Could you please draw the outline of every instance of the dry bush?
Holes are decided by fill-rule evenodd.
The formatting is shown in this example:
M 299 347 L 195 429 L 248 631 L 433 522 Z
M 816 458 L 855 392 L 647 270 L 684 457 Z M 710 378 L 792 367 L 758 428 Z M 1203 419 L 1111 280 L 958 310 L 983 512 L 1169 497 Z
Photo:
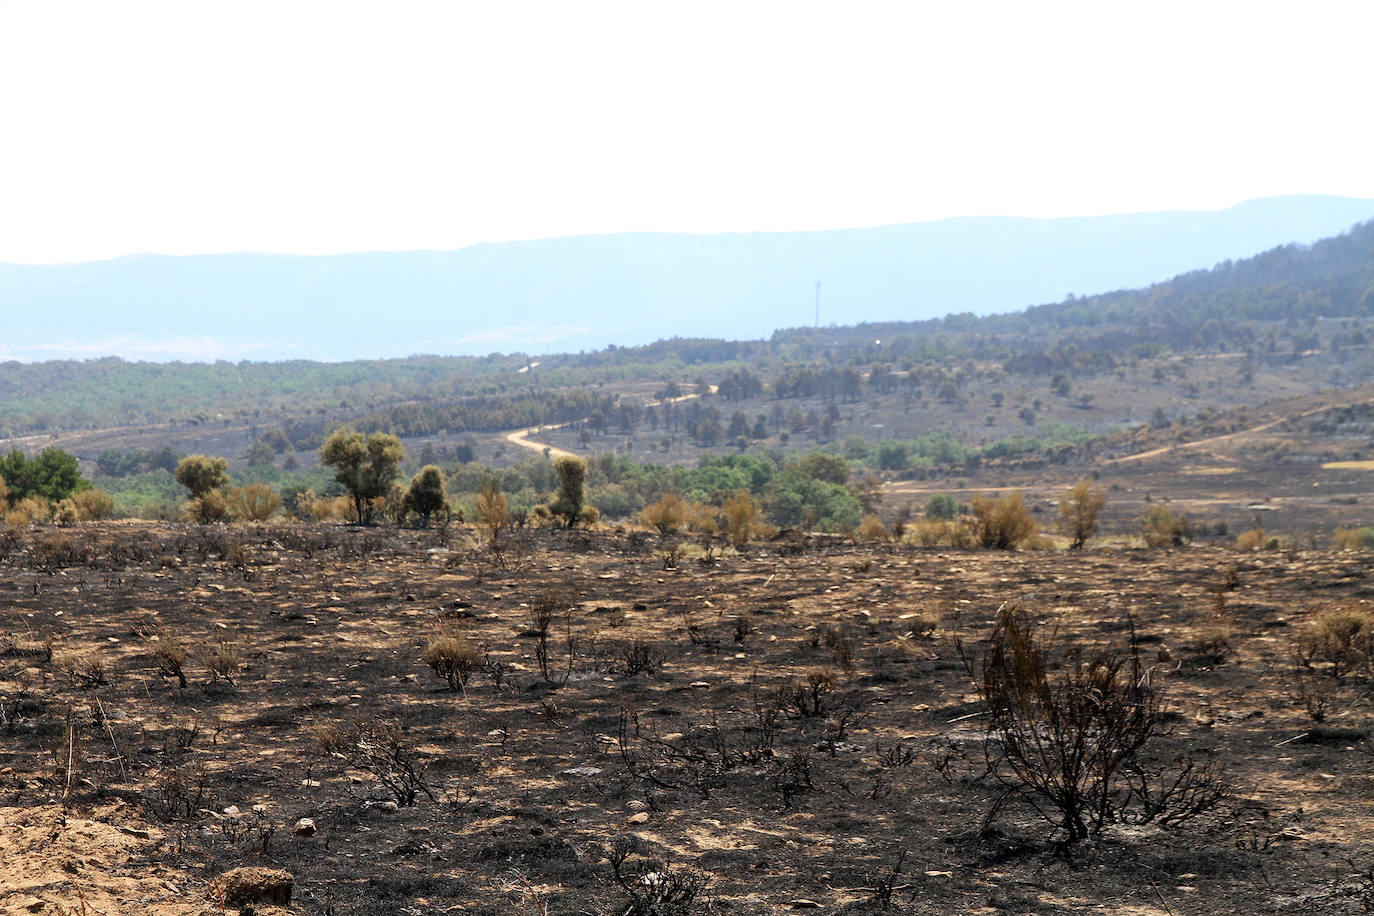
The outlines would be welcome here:
M 475 501 L 476 521 L 485 531 L 489 544 L 494 546 L 499 544 L 503 532 L 511 522 L 507 496 L 500 491 L 495 479 L 489 477 L 483 483 Z
M 231 642 L 219 641 L 202 648 L 199 659 L 210 675 L 212 683 L 222 680 L 232 686 L 234 677 L 240 665 L 240 656 L 236 646 Z
M 1367 550 L 1374 549 L 1374 527 L 1362 527 L 1357 529 L 1337 529 L 1332 536 L 1332 543 L 1335 548 L 1345 550 Z
M 109 684 L 108 674 L 101 656 L 95 652 L 67 652 L 53 655 L 53 662 L 56 669 L 66 674 L 72 684 L 85 689 L 91 689 Z
M 209 524 L 225 520 L 229 517 L 229 501 L 218 489 L 212 489 L 187 501 L 183 508 L 183 515 L 190 522 L 198 524 Z
M 910 541 L 922 546 L 943 546 L 963 548 L 973 547 L 976 543 L 973 526 L 965 520 L 956 518 L 951 520 L 934 520 L 928 519 L 920 520 L 906 527 L 906 536 Z
M 1244 552 L 1250 552 L 1262 549 L 1270 549 L 1269 544 L 1271 540 L 1277 544 L 1277 539 L 1270 538 L 1261 524 L 1253 529 L 1242 533 L 1236 537 L 1236 550 Z
M 422 661 L 447 682 L 450 690 L 456 692 L 464 689 L 472 673 L 482 669 L 484 661 L 483 653 L 469 641 L 459 629 L 451 625 L 444 625 L 437 634 L 429 639 L 422 655 Z
M 857 538 L 862 541 L 875 543 L 888 541 L 891 536 L 878 516 L 872 514 L 864 516 L 856 532 Z
M 1357 671 L 1369 673 L 1374 667 L 1374 614 L 1364 605 L 1352 604 L 1319 614 L 1308 632 L 1297 638 L 1294 649 L 1298 661 L 1303 667 L 1310 668 L 1319 663 L 1337 677 Z
M 768 536 L 760 528 L 760 524 L 757 519 L 758 509 L 749 492 L 745 490 L 736 490 L 726 497 L 722 504 L 722 512 L 724 516 L 731 545 L 738 549 L 742 547 L 754 536 Z
M 1081 549 L 1096 529 L 1098 515 L 1105 504 L 1105 496 L 1101 490 L 1092 486 L 1090 480 L 1082 479 L 1066 492 L 1059 505 L 1061 531 L 1070 539 L 1070 549 Z
M 89 489 L 77 492 L 59 502 L 53 512 L 53 519 L 58 525 L 68 526 L 81 522 L 102 520 L 112 516 L 114 509 L 114 499 L 103 490 Z
M 45 521 L 51 517 L 52 509 L 46 501 L 36 496 L 31 496 L 16 502 L 4 511 L 4 520 L 8 526 L 16 528 L 26 528 L 35 522 Z
M 719 525 L 714 507 L 698 503 L 687 503 L 686 508 L 686 525 L 689 532 L 695 534 L 713 538 L 718 533 Z
M 974 517 L 974 537 L 979 545 L 988 549 L 1015 549 L 1034 535 L 1038 529 L 1019 491 L 1004 497 L 975 497 L 972 502 Z
M 177 679 L 179 687 L 183 689 L 187 687 L 185 666 L 189 658 L 189 653 L 180 639 L 169 630 L 157 623 L 149 623 L 139 630 L 140 635 L 146 640 L 157 672 L 164 677 Z
M 1192 530 L 1185 516 L 1176 514 L 1163 505 L 1152 505 L 1146 511 L 1141 519 L 1143 537 L 1147 545 L 1152 548 L 1187 545 L 1192 539 Z
M 229 513 L 235 520 L 254 522 L 266 521 L 281 508 L 281 499 L 272 487 L 266 484 L 250 484 L 232 491 L 229 497 Z
M 31 554 L 33 566 L 38 570 L 53 574 L 62 568 L 90 564 L 96 555 L 89 536 L 76 535 L 66 532 L 51 531 L 42 534 L 33 541 Z
M 686 526 L 689 507 L 675 494 L 669 493 L 663 495 L 657 500 L 645 506 L 639 516 L 644 524 L 657 530 L 662 534 L 680 533 Z

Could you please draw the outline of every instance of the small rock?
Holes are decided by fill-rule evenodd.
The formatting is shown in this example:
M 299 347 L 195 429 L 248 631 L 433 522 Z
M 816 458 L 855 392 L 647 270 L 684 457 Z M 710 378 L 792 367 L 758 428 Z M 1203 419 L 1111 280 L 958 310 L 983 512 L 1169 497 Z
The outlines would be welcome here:
M 24 911 L 36 913 L 45 909 L 46 905 L 45 901 L 36 897 L 29 897 L 22 901 L 18 905 L 19 909 Z
M 810 899 L 800 898 L 792 901 L 790 905 L 794 909 L 817 909 L 823 907 L 820 903 Z
M 150 838 L 150 832 L 144 828 L 136 828 L 125 826 L 121 826 L 117 829 L 122 833 L 136 838 L 145 839 Z
M 647 809 L 647 805 L 644 801 L 634 800 L 628 803 L 629 809 L 633 811 L 643 811 Z
M 235 805 L 231 805 L 223 809 L 223 814 L 229 817 L 238 817 L 241 813 L 240 809 Z
M 299 836 L 312 836 L 316 831 L 316 827 L 314 821 L 309 818 L 301 818 L 296 823 L 294 827 L 295 834 Z
M 602 768 L 591 766 L 579 766 L 562 771 L 564 775 L 584 777 L 588 777 L 597 775 L 603 772 Z
M 651 816 L 646 812 L 641 812 L 633 815 L 627 819 L 627 824 L 643 824 L 648 822 Z
M 240 907 L 247 903 L 262 902 L 284 906 L 289 904 L 295 878 L 290 873 L 283 870 L 260 867 L 239 867 L 223 873 L 210 883 L 208 893 L 209 898 L 226 906 Z

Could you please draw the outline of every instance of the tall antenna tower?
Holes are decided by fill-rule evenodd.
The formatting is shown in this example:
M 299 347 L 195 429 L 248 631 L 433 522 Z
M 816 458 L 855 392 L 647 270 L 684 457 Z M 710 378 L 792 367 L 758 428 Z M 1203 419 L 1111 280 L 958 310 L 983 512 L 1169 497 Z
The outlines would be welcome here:
M 819 326 L 819 320 L 820 298 L 821 281 L 817 280 L 815 283 L 815 314 L 814 325 L 817 329 Z

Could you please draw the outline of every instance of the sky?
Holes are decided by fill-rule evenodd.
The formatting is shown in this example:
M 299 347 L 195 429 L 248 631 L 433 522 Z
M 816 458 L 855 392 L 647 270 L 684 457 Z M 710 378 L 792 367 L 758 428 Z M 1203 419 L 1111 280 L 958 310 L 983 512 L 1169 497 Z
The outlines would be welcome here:
M 1177 209 L 1218 209 L 1265 195 L 1319 193 L 1374 198 L 1374 119 L 1368 116 L 1368 39 L 1374 32 L 1374 2 L 901 2 L 391 2 L 81 2 L 0 0 L 0 262 L 67 263 L 145 252 L 176 254 L 252 251 L 315 254 L 368 250 L 451 249 L 481 242 L 629 231 L 727 232 L 845 228 L 978 215 L 1053 217 Z

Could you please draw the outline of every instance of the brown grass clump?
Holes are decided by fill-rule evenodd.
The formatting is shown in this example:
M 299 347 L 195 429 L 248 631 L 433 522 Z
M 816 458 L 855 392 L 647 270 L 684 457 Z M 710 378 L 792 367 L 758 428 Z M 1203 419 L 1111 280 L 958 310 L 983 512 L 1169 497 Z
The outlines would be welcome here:
M 447 682 L 449 689 L 455 692 L 465 689 L 466 684 L 472 673 L 482 668 L 483 655 L 456 627 L 444 626 L 436 636 L 430 638 L 422 655 L 422 661 Z
M 1025 504 L 1021 492 L 1015 492 L 1007 496 L 987 498 L 975 497 L 972 502 L 974 517 L 974 536 L 978 544 L 987 549 L 1015 549 L 1033 536 L 1038 529 Z

